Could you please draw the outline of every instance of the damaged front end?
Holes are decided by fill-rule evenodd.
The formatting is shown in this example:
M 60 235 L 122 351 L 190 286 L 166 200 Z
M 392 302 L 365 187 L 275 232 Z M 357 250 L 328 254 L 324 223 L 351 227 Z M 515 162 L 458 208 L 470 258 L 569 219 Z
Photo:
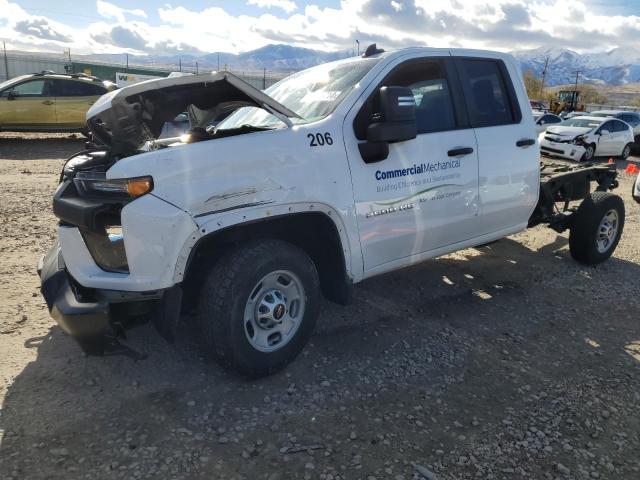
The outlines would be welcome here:
M 212 120 L 221 118 L 242 107 L 256 107 L 261 108 L 276 116 L 286 124 L 291 125 L 290 118 L 299 118 L 297 114 L 267 95 L 233 74 L 226 72 L 213 73 L 166 78 L 144 82 L 111 92 L 100 98 L 87 113 L 87 126 L 98 143 L 107 147 L 112 155 L 130 155 L 136 152 L 147 142 L 153 141 L 159 137 L 166 122 L 170 122 L 181 113 L 188 112 L 192 130 L 204 129 Z

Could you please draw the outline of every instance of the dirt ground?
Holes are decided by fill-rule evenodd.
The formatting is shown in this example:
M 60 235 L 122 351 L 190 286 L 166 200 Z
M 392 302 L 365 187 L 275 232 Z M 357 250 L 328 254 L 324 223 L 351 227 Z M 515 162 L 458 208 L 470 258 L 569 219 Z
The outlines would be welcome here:
M 595 268 L 578 265 L 570 258 L 566 237 L 541 226 L 483 248 L 467 250 L 364 282 L 356 287 L 354 304 L 347 308 L 325 303 L 317 331 L 302 355 L 285 372 L 254 382 L 225 371 L 205 356 L 192 332 L 181 331 L 175 344 L 166 344 L 149 324 L 130 331 L 128 346 L 149 356 L 140 362 L 123 356 L 88 357 L 52 322 L 39 292 L 35 264 L 54 240 L 56 228 L 50 202 L 64 158 L 82 147 L 82 141 L 62 136 L 15 138 L 0 137 L 0 479 L 391 479 L 640 479 L 640 207 L 630 197 L 632 178 L 622 173 L 619 193 L 624 197 L 627 213 L 625 232 L 613 259 Z

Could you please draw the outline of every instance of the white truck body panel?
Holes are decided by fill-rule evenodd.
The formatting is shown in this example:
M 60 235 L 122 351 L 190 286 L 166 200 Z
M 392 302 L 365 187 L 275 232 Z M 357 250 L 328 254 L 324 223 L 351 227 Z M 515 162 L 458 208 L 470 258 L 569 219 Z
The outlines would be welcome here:
M 509 55 L 491 52 L 414 48 L 386 54 L 329 116 L 319 121 L 302 125 L 170 147 L 123 158 L 108 170 L 107 179 L 153 176 L 154 191 L 123 208 L 122 222 L 130 274 L 107 273 L 95 265 L 75 228 L 60 228 L 60 240 L 68 269 L 80 284 L 95 288 L 140 291 L 167 288 L 182 280 L 191 249 L 201 237 L 233 225 L 299 212 L 320 211 L 332 219 L 340 235 L 345 256 L 347 274 L 353 282 L 432 257 L 506 236 L 525 228 L 539 195 L 539 157 L 537 143 L 526 148 L 515 147 L 520 139 L 536 139 L 535 127 L 518 67 Z M 420 134 L 413 140 L 391 144 L 388 159 L 377 163 L 364 164 L 354 134 L 353 121 L 364 101 L 391 70 L 407 60 L 449 56 L 501 59 L 508 69 L 523 116 L 518 124 Z M 312 149 L 309 135 L 328 134 L 333 142 Z M 472 154 L 450 158 L 448 150 L 470 146 Z M 399 177 L 385 178 L 384 172 L 404 171 Z

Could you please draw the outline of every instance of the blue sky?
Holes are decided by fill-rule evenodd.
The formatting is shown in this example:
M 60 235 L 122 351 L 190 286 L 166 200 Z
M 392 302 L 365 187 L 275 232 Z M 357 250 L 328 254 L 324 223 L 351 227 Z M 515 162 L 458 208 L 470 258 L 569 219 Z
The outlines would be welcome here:
M 353 48 L 356 38 L 363 44 L 376 42 L 387 48 L 415 45 L 446 46 L 511 50 L 551 46 L 584 52 L 609 50 L 617 47 L 632 50 L 640 48 L 640 0 L 287 0 L 173 0 L 169 3 L 136 0 L 0 0 L 0 39 L 8 42 L 8 48 L 59 52 L 67 47 L 78 53 L 199 54 L 218 51 L 239 52 L 251 50 L 271 43 L 282 43 L 324 50 L 341 50 Z

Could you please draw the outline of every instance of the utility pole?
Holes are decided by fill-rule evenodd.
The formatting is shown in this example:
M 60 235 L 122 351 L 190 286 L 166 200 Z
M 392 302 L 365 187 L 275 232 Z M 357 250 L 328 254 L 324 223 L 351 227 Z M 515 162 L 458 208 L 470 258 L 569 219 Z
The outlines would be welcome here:
M 576 71 L 575 84 L 574 91 L 572 95 L 572 106 L 571 106 L 574 110 L 578 108 L 578 81 L 581 71 L 579 70 Z
M 263 90 L 267 89 L 266 88 L 266 66 L 263 70 Z
M 6 43 L 3 41 L 4 58 L 4 62 L 6 78 L 5 80 L 9 80 L 8 60 L 7 55 L 6 47 Z
M 129 55 L 130 54 L 126 53 L 126 68 L 127 72 L 129 68 Z
M 359 40 L 356 39 L 355 41 L 357 45 L 357 56 L 360 56 L 360 44 Z
M 220 52 L 218 52 L 217 55 L 217 71 L 220 71 Z
M 540 88 L 539 99 L 540 100 L 542 100 L 543 93 L 544 87 L 547 71 L 549 59 L 549 57 L 546 57 L 545 64 L 542 74 L 542 80 Z
M 200 73 L 199 72 L 198 63 L 196 60 L 195 64 L 196 68 L 196 74 Z
M 179 71 L 182 72 L 182 67 L 181 56 L 179 59 Z

